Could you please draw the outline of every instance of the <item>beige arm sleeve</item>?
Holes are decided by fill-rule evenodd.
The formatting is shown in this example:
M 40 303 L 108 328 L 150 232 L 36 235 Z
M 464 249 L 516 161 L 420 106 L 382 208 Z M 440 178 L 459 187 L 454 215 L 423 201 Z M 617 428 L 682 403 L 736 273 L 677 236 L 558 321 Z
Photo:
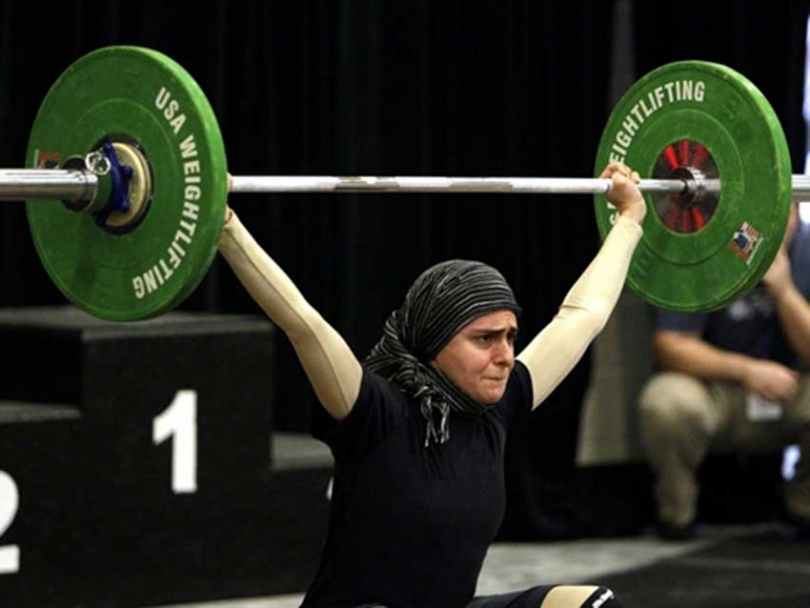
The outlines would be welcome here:
M 641 226 L 633 220 L 620 216 L 605 240 L 599 252 L 568 293 L 555 317 L 527 346 L 517 357 L 530 371 L 533 390 L 533 407 L 539 405 L 560 383 L 580 359 L 592 341 L 603 328 L 614 308 L 622 289 L 633 254 L 642 234 Z
M 362 377 L 362 366 L 344 340 L 305 299 L 287 275 L 255 241 L 236 215 L 232 214 L 225 225 L 220 241 L 219 250 L 251 296 L 277 326 L 283 330 L 291 342 L 321 403 L 333 418 L 341 421 L 350 412 L 358 396 Z

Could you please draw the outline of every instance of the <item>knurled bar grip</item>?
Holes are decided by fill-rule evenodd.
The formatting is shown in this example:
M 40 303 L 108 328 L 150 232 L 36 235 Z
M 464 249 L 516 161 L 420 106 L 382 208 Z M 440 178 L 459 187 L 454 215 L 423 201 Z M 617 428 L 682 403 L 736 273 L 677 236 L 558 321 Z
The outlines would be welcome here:
M 328 192 L 363 193 L 519 193 L 589 194 L 606 193 L 610 186 L 610 180 L 590 178 L 469 177 L 396 176 L 392 177 L 362 176 L 343 177 L 321 176 L 233 176 L 230 191 L 236 193 L 260 193 Z M 639 187 L 644 192 L 686 194 L 698 186 L 684 180 L 651 180 L 641 180 Z M 717 183 L 711 185 L 706 181 L 706 187 L 720 187 Z

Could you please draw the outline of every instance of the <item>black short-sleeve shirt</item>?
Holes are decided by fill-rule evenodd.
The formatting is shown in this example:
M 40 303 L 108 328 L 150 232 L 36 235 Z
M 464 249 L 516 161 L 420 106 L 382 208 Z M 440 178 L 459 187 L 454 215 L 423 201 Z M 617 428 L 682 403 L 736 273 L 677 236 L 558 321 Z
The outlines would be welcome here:
M 323 412 L 315 417 L 314 435 L 329 445 L 336 460 L 328 536 L 317 573 L 302 606 L 349 606 L 374 602 L 393 607 L 450 608 L 466 605 L 474 594 L 483 559 L 502 522 L 505 505 L 504 480 L 504 448 L 508 430 L 517 410 L 531 408 L 532 392 L 528 370 L 517 361 L 502 400 L 479 415 L 450 413 L 448 443 L 425 446 L 426 422 L 415 403 L 392 384 L 366 369 L 357 401 L 349 415 L 339 424 Z

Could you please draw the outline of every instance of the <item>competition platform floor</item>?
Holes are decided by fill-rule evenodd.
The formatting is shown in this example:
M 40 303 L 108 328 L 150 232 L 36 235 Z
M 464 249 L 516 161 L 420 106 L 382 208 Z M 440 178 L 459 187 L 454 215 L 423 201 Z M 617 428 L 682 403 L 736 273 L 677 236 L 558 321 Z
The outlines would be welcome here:
M 598 582 L 614 589 L 627 607 L 674 608 L 801 608 L 810 607 L 810 540 L 799 540 L 782 524 L 777 522 L 739 526 L 707 526 L 700 528 L 699 539 L 682 542 L 662 542 L 652 535 L 618 539 L 585 539 L 557 542 L 506 544 L 495 544 L 491 547 L 480 578 L 479 593 L 497 593 L 523 588 L 539 582 Z M 159 608 L 298 608 L 302 594 L 289 594 L 284 596 L 247 598 L 202 603 L 166 605 Z

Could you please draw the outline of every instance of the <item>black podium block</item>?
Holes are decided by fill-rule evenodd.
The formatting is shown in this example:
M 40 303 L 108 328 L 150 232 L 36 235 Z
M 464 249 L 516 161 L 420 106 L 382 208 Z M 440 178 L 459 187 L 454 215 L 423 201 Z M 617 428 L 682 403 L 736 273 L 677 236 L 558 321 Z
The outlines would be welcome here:
M 80 442 L 79 435 L 81 416 L 77 409 L 63 406 L 0 402 L 0 597 L 8 601 L 29 596 L 53 595 L 57 593 L 58 581 L 63 579 L 74 566 L 74 557 L 83 540 L 77 530 L 85 502 L 82 495 L 81 473 L 76 464 Z
M 269 525 L 266 513 L 271 462 L 274 326 L 263 318 L 173 312 L 154 320 L 125 324 L 107 323 L 71 307 L 0 310 L 0 336 L 6 352 L 12 355 L 0 386 L 0 399 L 62 409 L 67 403 L 78 416 L 49 453 L 64 469 L 59 484 L 47 483 L 82 507 L 66 521 L 71 529 L 54 531 L 47 542 L 21 526 L 0 537 L 0 547 L 15 541 L 24 550 L 26 543 L 63 545 L 69 534 L 73 548 L 61 565 L 65 584 L 53 592 L 92 604 L 104 597 L 143 596 L 144 601 L 195 599 L 176 596 L 177 583 L 185 577 L 225 578 L 238 567 L 242 576 L 263 568 Z M 37 431 L 0 452 L 0 471 L 37 457 L 48 437 Z M 4 584 L 16 576 L 23 580 L 26 569 L 23 560 L 18 574 L 0 575 L 0 598 Z M 60 564 L 57 558 L 48 571 L 56 580 Z M 44 566 L 32 564 L 32 568 L 45 574 Z M 29 491 L 21 486 L 20 503 Z

